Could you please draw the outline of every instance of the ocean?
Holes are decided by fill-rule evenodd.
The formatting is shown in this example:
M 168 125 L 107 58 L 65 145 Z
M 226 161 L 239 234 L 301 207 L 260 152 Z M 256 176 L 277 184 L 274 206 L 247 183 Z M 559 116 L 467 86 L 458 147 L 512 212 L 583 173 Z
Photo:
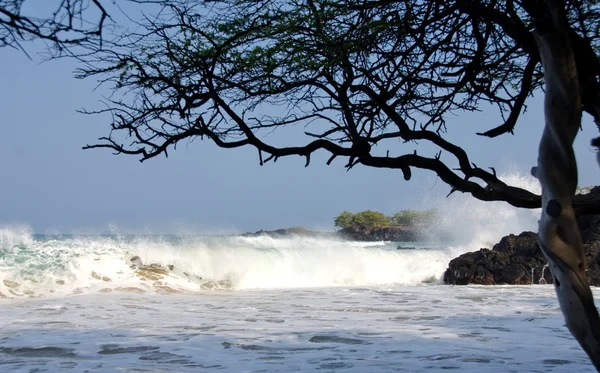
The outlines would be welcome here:
M 145 234 L 73 235 L 35 235 L 28 226 L 0 226 L 0 372 L 7 372 L 236 372 L 447 372 L 592 372 L 596 371 L 565 327 L 552 286 L 444 286 L 442 276 L 450 260 L 465 252 L 493 246 L 503 235 L 536 229 L 539 211 L 519 210 L 502 203 L 482 203 L 464 195 L 435 202 L 439 218 L 429 226 L 455 235 L 440 241 L 433 228 L 423 235 L 423 242 L 411 243 L 343 241 L 331 238 L 291 236 L 276 238 L 188 234 L 170 235 Z M 539 192 L 537 182 L 517 175 L 505 181 Z M 398 251 L 398 245 L 415 247 Z
M 0 228 L 0 372 L 440 372 L 450 370 L 465 372 L 594 372 L 585 355 L 567 331 L 551 286 L 444 286 L 441 276 L 450 260 L 468 249 L 462 246 L 417 244 L 415 249 L 397 250 L 398 242 L 351 242 L 325 238 L 283 237 L 116 235 L 34 235 L 26 228 Z

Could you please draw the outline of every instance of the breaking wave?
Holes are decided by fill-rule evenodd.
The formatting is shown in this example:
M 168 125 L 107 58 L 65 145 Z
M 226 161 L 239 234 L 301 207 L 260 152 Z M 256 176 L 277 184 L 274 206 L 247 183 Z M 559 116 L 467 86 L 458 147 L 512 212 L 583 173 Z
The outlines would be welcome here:
M 411 284 L 434 281 L 441 276 L 450 259 L 459 254 L 457 250 L 445 248 L 432 249 L 418 248 L 398 250 L 395 243 L 342 241 L 338 239 L 294 236 L 286 238 L 226 236 L 136 236 L 129 237 L 111 236 L 52 236 L 32 235 L 28 229 L 0 230 L 0 297 L 11 298 L 27 296 L 33 297 L 98 292 L 122 291 L 167 293 L 204 291 L 215 288 L 230 289 L 310 287 L 396 283 Z
M 289 236 L 278 238 L 267 236 L 250 237 L 236 236 L 139 236 L 99 235 L 81 236 L 59 235 L 34 235 L 28 227 L 0 227 L 0 298 L 59 296 L 84 293 L 122 291 L 167 293 L 200 292 L 212 289 L 252 289 L 389 284 L 414 284 L 439 281 L 450 260 L 465 252 L 491 246 L 507 233 L 519 233 L 525 229 L 535 230 L 539 211 L 514 208 L 503 202 L 481 202 L 468 195 L 458 195 L 434 201 L 439 210 L 436 220 L 432 221 L 422 244 L 403 244 L 417 247 L 397 250 L 398 243 L 386 242 L 356 242 L 323 237 Z M 517 174 L 508 174 L 501 178 L 510 184 L 539 192 L 538 180 Z

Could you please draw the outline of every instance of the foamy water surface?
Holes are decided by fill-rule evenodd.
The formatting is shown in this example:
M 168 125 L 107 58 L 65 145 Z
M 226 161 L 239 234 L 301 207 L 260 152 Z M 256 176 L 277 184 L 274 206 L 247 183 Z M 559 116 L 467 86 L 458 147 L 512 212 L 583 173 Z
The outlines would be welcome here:
M 300 372 L 311 371 L 336 372 L 438 372 L 450 370 L 465 372 L 594 372 L 593 368 L 564 326 L 551 286 L 456 287 L 443 285 L 393 286 L 372 286 L 267 290 L 216 290 L 190 295 L 169 295 L 116 292 L 24 301 L 4 301 L 0 310 L 0 327 L 3 332 L 0 341 L 0 372 Z
M 25 230 L 4 230 L 0 267 L 1 283 L 0 316 L 0 372 L 286 372 L 293 371 L 358 372 L 427 372 L 453 369 L 469 372 L 549 372 L 594 371 L 581 350 L 566 330 L 551 286 L 509 287 L 455 287 L 441 284 L 441 276 L 450 260 L 466 250 L 463 246 L 431 247 L 397 250 L 394 242 L 361 243 L 319 238 L 293 237 L 277 239 L 266 237 L 205 237 L 36 236 Z
M 552 286 L 531 286 L 459 287 L 443 285 L 441 277 L 450 260 L 467 251 L 490 246 L 506 234 L 536 229 L 537 211 L 518 210 L 502 203 L 482 203 L 462 195 L 439 204 L 439 218 L 429 224 L 445 234 L 429 229 L 420 243 L 354 242 L 322 237 L 158 236 L 88 235 L 35 235 L 26 227 L 0 227 L 0 372 L 412 372 L 594 372 L 589 360 L 566 330 Z M 515 174 L 503 178 L 535 191 L 536 182 Z M 398 243 L 415 248 L 397 250 Z

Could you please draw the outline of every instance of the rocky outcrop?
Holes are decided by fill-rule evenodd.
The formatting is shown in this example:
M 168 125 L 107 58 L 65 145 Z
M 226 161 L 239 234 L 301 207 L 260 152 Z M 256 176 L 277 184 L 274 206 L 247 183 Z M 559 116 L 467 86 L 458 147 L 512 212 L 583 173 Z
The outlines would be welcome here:
M 418 241 L 419 239 L 418 229 L 404 227 L 402 226 L 384 226 L 382 227 L 368 227 L 344 229 L 338 231 L 340 237 L 351 240 L 360 241 L 382 241 L 405 242 L 411 242 Z
M 551 284 L 553 280 L 537 241 L 537 234 L 533 232 L 524 232 L 517 236 L 512 234 L 504 237 L 491 250 L 485 249 L 464 254 L 452 260 L 444 275 L 444 283 L 457 285 L 474 284 L 490 285 L 499 284 L 513 284 L 520 285 L 546 283 Z M 600 248 L 600 215 L 581 216 L 578 220 L 587 259 L 587 274 L 588 282 L 593 286 L 600 286 L 600 259 L 598 255 Z
M 251 232 L 242 234 L 243 237 L 255 237 L 266 236 L 276 238 L 280 238 L 292 236 L 318 237 L 321 238 L 339 238 L 356 241 L 383 241 L 410 242 L 418 240 L 417 230 L 404 227 L 392 226 L 386 226 L 382 227 L 369 227 L 345 229 L 335 232 L 321 232 L 313 231 L 300 227 L 295 227 L 266 231 L 268 230 L 260 230 L 256 232 Z
M 255 237 L 266 236 L 274 238 L 282 238 L 292 236 L 299 236 L 325 238 L 339 238 L 347 240 L 360 241 L 381 241 L 410 242 L 419 241 L 421 229 L 398 226 L 385 226 L 381 227 L 358 227 L 347 229 L 343 229 L 336 232 L 321 232 L 313 231 L 300 227 L 295 227 L 273 230 L 260 230 L 256 232 L 249 232 L 240 235 L 244 237 Z
M 544 282 L 551 282 L 550 272 L 545 268 L 546 262 L 539 248 L 537 241 L 537 234 L 532 232 L 524 232 L 517 236 L 512 234 L 503 238 L 492 250 L 486 249 L 464 254 L 452 260 L 444 275 L 444 281 L 449 284 L 463 285 L 468 284 L 480 284 L 484 285 L 503 284 L 528 284 Z

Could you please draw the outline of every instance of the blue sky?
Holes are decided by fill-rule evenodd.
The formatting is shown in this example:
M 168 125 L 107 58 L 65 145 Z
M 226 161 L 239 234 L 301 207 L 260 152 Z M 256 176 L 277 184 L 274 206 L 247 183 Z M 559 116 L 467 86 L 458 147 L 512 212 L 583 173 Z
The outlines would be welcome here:
M 431 208 L 440 200 L 429 196 L 443 196 L 450 190 L 430 172 L 415 170 L 412 181 L 406 182 L 399 171 L 357 167 L 347 173 L 340 158 L 330 166 L 325 166 L 326 154 L 313 158 L 310 167 L 304 168 L 304 158 L 293 157 L 260 167 L 255 149 L 222 150 L 207 141 L 197 140 L 170 153 L 170 158 L 156 158 L 141 164 L 134 156 L 115 156 L 106 150 L 80 150 L 83 146 L 108 133 L 109 117 L 76 114 L 76 108 L 100 108 L 101 91 L 94 91 L 97 82 L 76 80 L 71 76 L 76 63 L 68 60 L 39 63 L 40 59 L 29 60 L 22 52 L 3 48 L 0 52 L 0 121 L 2 128 L 0 139 L 0 168 L 2 175 L 0 194 L 0 225 L 26 224 L 36 232 L 104 232 L 114 228 L 124 232 L 213 232 L 250 231 L 300 225 L 315 229 L 331 229 L 333 217 L 343 210 L 357 211 L 368 209 L 391 213 L 407 208 Z M 491 110 L 457 116 L 449 121 L 448 138 L 466 149 L 478 166 L 494 166 L 500 174 L 511 171 L 526 173 L 536 162 L 537 147 L 543 124 L 541 100 L 537 98 L 531 101 L 527 114 L 521 119 L 514 136 L 506 135 L 498 139 L 489 139 L 474 135 L 498 124 L 501 119 Z M 588 117 L 576 142 L 580 173 L 580 185 L 598 184 L 598 166 L 588 144 L 597 131 Z M 403 144 L 407 152 L 421 148 L 413 144 Z

